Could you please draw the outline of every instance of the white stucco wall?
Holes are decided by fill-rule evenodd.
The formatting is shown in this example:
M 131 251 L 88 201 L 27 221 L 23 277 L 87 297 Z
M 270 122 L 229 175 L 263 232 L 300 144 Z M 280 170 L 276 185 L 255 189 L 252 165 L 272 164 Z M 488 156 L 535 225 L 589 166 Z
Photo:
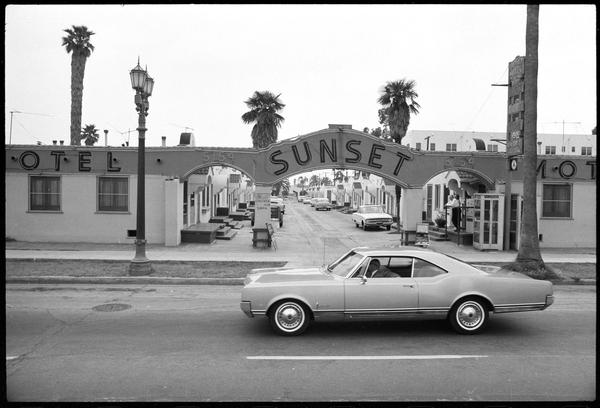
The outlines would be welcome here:
M 129 176 L 129 211 L 125 213 L 97 213 L 97 174 L 61 174 L 61 212 L 28 212 L 29 188 L 28 175 L 19 173 L 5 174 L 5 190 L 6 198 L 5 215 L 6 237 L 21 241 L 42 242 L 79 242 L 102 243 L 133 243 L 135 238 L 127 238 L 127 229 L 136 230 L 136 207 L 137 193 L 136 176 Z M 160 244 L 164 243 L 164 176 L 146 176 L 146 238 L 148 243 Z
M 596 247 L 596 184 L 593 182 L 577 183 L 573 183 L 572 214 L 572 218 L 568 219 L 551 219 L 542 217 L 542 195 L 544 182 L 538 182 L 537 189 L 537 199 L 538 233 L 542 235 L 542 239 L 539 243 L 541 248 L 589 248 Z M 523 190 L 523 183 L 513 181 L 511 185 L 511 192 L 514 194 L 522 194 Z

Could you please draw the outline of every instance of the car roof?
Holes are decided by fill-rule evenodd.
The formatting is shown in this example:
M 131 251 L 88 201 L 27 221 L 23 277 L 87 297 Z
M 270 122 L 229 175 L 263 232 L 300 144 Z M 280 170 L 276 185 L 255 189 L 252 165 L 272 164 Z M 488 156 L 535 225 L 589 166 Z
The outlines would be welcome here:
M 391 256 L 395 255 L 402 256 L 413 256 L 419 254 L 429 254 L 444 255 L 440 253 L 430 249 L 411 247 L 396 246 L 392 247 L 358 247 L 351 249 L 356 252 L 370 257 L 385 256 Z

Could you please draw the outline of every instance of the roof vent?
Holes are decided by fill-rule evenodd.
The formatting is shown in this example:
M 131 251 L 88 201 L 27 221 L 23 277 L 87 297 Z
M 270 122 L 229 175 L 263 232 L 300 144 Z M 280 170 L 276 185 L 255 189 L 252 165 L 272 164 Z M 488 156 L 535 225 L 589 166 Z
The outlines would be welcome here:
M 187 132 L 182 132 L 180 136 L 180 141 L 178 146 L 195 146 L 195 142 L 193 133 Z

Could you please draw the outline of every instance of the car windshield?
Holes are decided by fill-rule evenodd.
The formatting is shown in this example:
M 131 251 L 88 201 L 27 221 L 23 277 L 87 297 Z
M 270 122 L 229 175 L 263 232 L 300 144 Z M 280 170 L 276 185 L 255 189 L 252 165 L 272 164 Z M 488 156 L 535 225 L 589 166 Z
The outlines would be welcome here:
M 326 269 L 333 274 L 343 277 L 347 276 L 360 262 L 364 257 L 364 256 L 353 251 L 349 252 L 337 260 L 330 264 Z
M 383 208 L 377 205 L 372 205 L 374 206 L 366 206 L 362 207 L 362 213 L 381 213 Z

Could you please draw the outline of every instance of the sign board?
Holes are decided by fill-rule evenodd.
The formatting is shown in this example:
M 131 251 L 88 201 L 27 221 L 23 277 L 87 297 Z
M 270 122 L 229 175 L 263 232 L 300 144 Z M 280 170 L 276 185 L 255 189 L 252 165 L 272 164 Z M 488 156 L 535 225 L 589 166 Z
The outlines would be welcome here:
M 524 67 L 525 57 L 517 56 L 513 61 L 509 63 L 509 86 L 508 95 L 506 151 L 509 157 L 523 154 L 524 110 L 525 112 L 524 99 Z

